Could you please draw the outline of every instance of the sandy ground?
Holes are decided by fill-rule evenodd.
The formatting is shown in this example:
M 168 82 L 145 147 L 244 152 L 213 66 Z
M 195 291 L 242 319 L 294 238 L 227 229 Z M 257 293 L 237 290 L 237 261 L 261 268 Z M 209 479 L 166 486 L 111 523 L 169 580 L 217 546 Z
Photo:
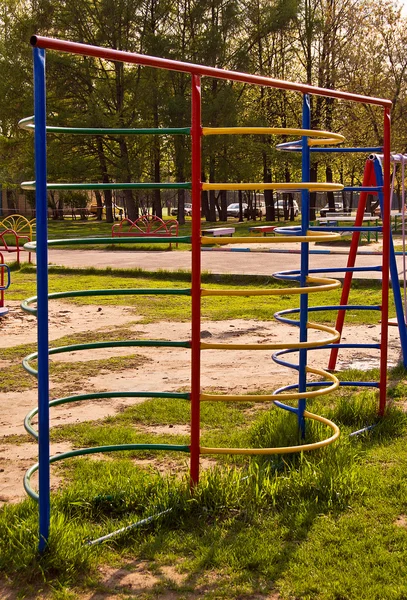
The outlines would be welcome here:
M 90 377 L 77 393 L 100 391 L 188 391 L 190 382 L 190 353 L 189 349 L 149 348 L 136 348 L 77 352 L 58 356 L 59 361 L 81 361 L 129 354 L 134 351 L 148 359 L 140 368 L 117 372 L 102 371 L 97 377 Z M 201 382 L 203 391 L 243 394 L 261 390 L 271 390 L 296 381 L 293 372 L 274 363 L 271 358 L 272 351 L 211 350 L 202 352 Z M 78 307 L 68 303 L 52 302 L 50 306 L 50 339 L 56 339 L 68 334 L 90 331 L 111 329 L 116 326 L 127 325 L 137 338 L 152 339 L 185 340 L 190 339 L 190 323 L 159 322 L 146 325 L 140 324 L 134 310 L 127 307 L 98 306 Z M 37 404 L 37 394 L 33 378 L 33 388 L 22 392 L 7 392 L 3 394 L 0 421 L 2 436 L 0 443 L 0 503 L 15 502 L 24 497 L 22 478 L 25 471 L 36 459 L 37 450 L 35 442 L 21 439 L 16 443 L 10 443 L 9 436 L 24 436 L 23 420 L 28 411 Z M 202 323 L 202 339 L 207 342 L 264 344 L 296 341 L 298 333 L 295 328 L 274 322 L 235 320 Z M 51 410 L 51 426 L 100 419 L 118 412 L 142 399 L 120 398 L 65 405 Z M 9 303 L 10 313 L 0 320 L 1 347 L 5 348 L 36 341 L 36 318 L 22 312 L 17 303 Z M 344 350 L 340 355 L 338 368 L 370 368 L 378 366 L 378 350 Z M 380 324 L 348 327 L 344 332 L 343 340 L 349 342 L 378 342 L 380 338 Z M 399 360 L 400 346 L 396 327 L 390 329 L 389 364 L 394 365 Z M 310 365 L 326 367 L 328 351 L 315 351 L 310 354 Z M 51 454 L 62 452 L 69 449 L 68 444 L 53 444 Z M 6 369 L 11 363 L 0 358 L 0 367 Z M 53 478 L 53 488 L 59 482 Z M 166 427 L 160 429 L 160 433 L 165 433 Z M 168 429 L 168 433 L 175 433 L 174 429 Z M 51 382 L 51 399 L 54 387 Z

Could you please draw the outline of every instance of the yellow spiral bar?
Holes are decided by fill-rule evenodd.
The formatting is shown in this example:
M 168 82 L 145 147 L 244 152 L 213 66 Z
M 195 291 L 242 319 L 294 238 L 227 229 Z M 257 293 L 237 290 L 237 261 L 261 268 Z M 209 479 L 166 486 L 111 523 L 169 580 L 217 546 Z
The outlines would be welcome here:
M 321 182 L 301 182 L 279 183 L 267 183 L 261 182 L 259 183 L 202 183 L 202 190 L 270 190 L 288 190 L 295 191 L 299 190 L 320 191 L 341 191 L 344 187 L 342 184 Z
M 323 326 L 308 322 L 307 327 L 311 329 L 316 329 L 324 331 L 330 334 L 330 336 L 319 340 L 293 343 L 273 343 L 265 344 L 261 343 L 253 344 L 229 344 L 215 343 L 201 342 L 200 346 L 202 350 L 212 349 L 225 350 L 267 350 L 290 349 L 315 349 L 328 344 L 336 343 L 340 338 L 340 333 L 333 328 L 327 326 Z
M 296 288 L 262 289 L 249 291 L 245 290 L 223 290 L 201 289 L 201 296 L 276 296 L 289 295 L 293 294 L 298 295 L 332 290 L 341 287 L 341 284 L 339 280 L 328 278 L 320 278 L 309 276 L 305 279 L 307 283 L 322 283 L 319 286 Z
M 281 135 L 291 135 L 304 137 L 317 138 L 308 140 L 308 145 L 335 145 L 341 143 L 345 140 L 345 137 L 336 133 L 320 130 L 314 130 L 295 128 L 254 127 L 240 127 L 220 128 L 202 127 L 202 133 L 204 136 L 211 135 L 236 135 L 240 134 Z
M 303 392 L 284 392 L 277 394 L 260 395 L 252 394 L 231 395 L 225 394 L 200 394 L 200 401 L 230 402 L 253 402 L 257 403 L 268 402 L 294 400 L 313 398 L 328 394 L 334 391 L 339 387 L 340 383 L 338 379 L 334 374 L 327 372 L 322 369 L 318 369 L 307 366 L 306 371 L 313 374 L 319 375 L 333 382 L 332 384 L 326 387 L 322 387 L 317 390 L 311 390 Z
M 262 455 L 283 454 L 310 451 L 324 447 L 334 442 L 340 435 L 340 430 L 333 422 L 321 416 L 305 411 L 304 412 L 304 417 L 320 422 L 331 428 L 334 432 L 332 436 L 324 440 L 310 444 L 275 448 L 255 448 L 251 449 L 231 448 L 220 448 L 200 447 L 200 454 L 230 454 L 253 455 Z
M 200 394 L 200 401 L 237 402 L 267 402 L 308 399 L 331 393 L 339 387 L 339 381 L 336 376 L 321 369 L 305 366 L 306 372 L 328 379 L 331 383 L 309 391 L 298 392 L 283 391 L 277 394 L 258 395 L 254 394 L 236 395 Z M 312 138 L 307 140 L 308 146 L 336 144 L 343 142 L 345 137 L 335 133 L 294 128 L 237 127 L 233 128 L 202 128 L 203 135 L 229 135 L 246 134 L 291 135 Z M 341 335 L 334 328 L 308 321 L 306 328 L 329 334 L 325 338 L 314 341 L 308 341 L 292 343 L 254 344 L 224 344 L 201 342 L 200 349 L 243 350 L 315 349 L 339 341 Z M 320 422 L 331 428 L 334 434 L 325 440 L 311 444 L 277 448 L 218 448 L 200 447 L 200 454 L 231 454 L 264 455 L 292 453 L 314 450 L 328 445 L 336 440 L 340 434 L 339 428 L 332 421 L 304 410 L 304 417 Z M 250 291 L 244 290 L 219 290 L 201 289 L 201 296 L 279 296 L 289 294 L 306 294 L 330 290 L 340 287 L 340 282 L 335 279 L 307 276 L 306 283 L 311 284 L 306 287 L 273 290 L 263 289 Z M 287 183 L 202 183 L 202 190 L 296 190 L 319 191 L 339 191 L 343 189 L 342 184 L 313 182 Z M 264 238 L 262 242 L 274 244 L 317 241 L 327 241 L 340 238 L 339 234 L 328 232 L 324 233 L 308 231 L 304 236 L 279 235 L 274 238 Z M 243 238 L 223 237 L 215 242 L 221 245 L 244 243 L 251 244 L 258 242 L 256 238 Z M 214 238 L 204 235 L 201 239 L 202 245 L 214 244 Z

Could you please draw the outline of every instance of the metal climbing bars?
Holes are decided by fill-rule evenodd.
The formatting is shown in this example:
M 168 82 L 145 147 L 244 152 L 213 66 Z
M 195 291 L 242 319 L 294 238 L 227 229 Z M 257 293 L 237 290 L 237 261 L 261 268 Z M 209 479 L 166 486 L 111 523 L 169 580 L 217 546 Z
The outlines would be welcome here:
M 182 394 L 137 391 L 124 394 L 130 397 L 181 397 L 191 401 L 190 445 L 186 446 L 162 445 L 148 445 L 152 449 L 176 450 L 190 453 L 190 479 L 193 486 L 199 481 L 199 455 L 213 453 L 266 454 L 296 452 L 320 448 L 334 441 L 339 435 L 338 427 L 327 419 L 306 410 L 306 399 L 331 392 L 340 386 L 336 376 L 322 369 L 307 365 L 307 351 L 337 344 L 340 336 L 335 328 L 311 322 L 308 315 L 314 310 L 308 306 L 308 295 L 340 286 L 337 280 L 320 276 L 309 269 L 309 242 L 338 239 L 338 231 L 313 230 L 309 221 L 309 191 L 339 191 L 344 187 L 336 183 L 310 182 L 310 153 L 323 147 L 325 152 L 337 150 L 325 147 L 342 143 L 345 139 L 340 134 L 311 129 L 310 95 L 319 95 L 344 101 L 364 103 L 381 107 L 384 112 L 384 145 L 368 151 L 382 151 L 384 158 L 383 206 L 382 321 L 380 407 L 384 406 L 386 396 L 389 235 L 390 218 L 389 185 L 390 100 L 382 99 L 183 62 L 37 36 L 31 37 L 34 59 L 34 118 L 23 119 L 21 127 L 35 132 L 35 182 L 26 182 L 23 187 L 36 190 L 37 206 L 37 242 L 27 246 L 37 252 L 37 296 L 23 303 L 26 310 L 35 311 L 31 304 L 37 303 L 38 337 L 38 351 L 24 360 L 25 369 L 38 377 L 38 407 L 26 415 L 25 428 L 38 440 L 39 460 L 25 475 L 26 491 L 39 502 L 39 548 L 42 552 L 48 544 L 50 512 L 50 464 L 61 459 L 84 454 L 145 447 L 135 445 L 89 448 L 51 457 L 49 449 L 49 408 L 55 405 L 96 398 L 117 397 L 120 393 L 81 394 L 49 401 L 49 355 L 76 350 L 123 345 L 137 346 L 146 345 L 180 346 L 191 350 L 191 378 L 190 393 Z M 158 293 L 191 295 L 192 319 L 191 339 L 183 342 L 140 340 L 87 344 L 49 349 L 48 334 L 48 299 L 82 295 L 103 295 L 114 291 L 101 290 L 48 294 L 48 245 L 106 243 L 106 239 L 55 240 L 49 243 L 47 232 L 47 189 L 122 189 L 127 187 L 132 189 L 149 188 L 192 189 L 192 236 L 178 236 L 171 240 L 192 244 L 191 289 L 182 290 L 132 289 L 113 292 L 151 295 Z M 292 344 L 216 344 L 201 341 L 201 298 L 207 296 L 230 295 L 285 295 L 288 290 L 235 290 L 215 291 L 201 287 L 201 249 L 213 243 L 213 238 L 201 236 L 200 204 L 202 190 L 253 190 L 257 189 L 300 190 L 302 197 L 302 222 L 299 228 L 278 228 L 276 238 L 265 238 L 266 243 L 283 244 L 298 241 L 301 245 L 301 266 L 299 272 L 281 273 L 279 278 L 296 281 L 298 286 L 290 288 L 290 293 L 299 295 L 300 303 L 299 320 L 288 319 L 283 313 L 276 315 L 278 320 L 299 327 L 299 341 Z M 90 56 L 109 61 L 115 61 L 186 73 L 191 76 L 191 128 L 130 129 L 61 128 L 46 125 L 45 50 Z M 47 183 L 46 152 L 46 137 L 48 133 L 68 133 L 82 135 L 139 135 L 150 134 L 189 135 L 191 139 L 191 181 L 163 183 Z M 304 437 L 306 419 L 318 421 L 331 429 L 331 436 L 312 444 L 305 443 L 284 448 L 213 448 L 200 446 L 200 404 L 207 401 L 236 401 L 275 402 L 279 407 L 294 413 Z M 201 180 L 201 147 L 204 136 L 246 134 L 300 137 L 300 141 L 288 142 L 286 150 L 300 150 L 302 154 L 302 180 L 294 183 L 206 183 Z M 303 95 L 302 127 L 289 129 L 266 127 L 211 128 L 202 126 L 201 103 L 201 82 L 203 77 L 218 78 L 297 92 Z M 201 353 L 205 351 L 247 349 L 255 351 L 276 351 L 273 359 L 298 371 L 298 383 L 265 396 L 204 394 L 201 390 Z M 109 238 L 108 243 L 160 243 L 162 238 Z M 258 238 L 220 238 L 218 244 L 255 243 Z M 281 354 L 299 352 L 299 365 L 282 360 Z M 30 476 L 39 469 L 39 494 L 31 489 Z M 37 434 L 30 421 L 38 414 L 39 429 Z M 310 330 L 316 331 L 320 338 L 310 340 L 308 334 Z M 321 377 L 322 381 L 307 381 L 308 374 Z M 38 372 L 30 363 L 38 358 Z M 297 407 L 286 403 L 296 399 Z

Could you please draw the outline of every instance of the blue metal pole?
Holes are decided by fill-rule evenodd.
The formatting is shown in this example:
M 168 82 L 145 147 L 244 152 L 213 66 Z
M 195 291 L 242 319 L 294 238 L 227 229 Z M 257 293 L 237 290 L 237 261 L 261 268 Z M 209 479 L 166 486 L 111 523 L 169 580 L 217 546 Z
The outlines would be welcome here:
M 300 300 L 300 342 L 307 342 L 308 302 L 308 294 L 302 294 Z M 301 287 L 306 287 L 309 268 L 309 243 L 303 242 L 301 244 L 300 269 L 300 283 Z M 310 179 L 310 150 L 308 144 L 308 137 L 304 136 L 302 139 L 302 182 L 308 182 Z M 309 227 L 309 191 L 304 189 L 301 193 L 302 204 L 301 211 L 301 235 L 306 235 Z M 299 355 L 299 384 L 298 388 L 299 392 L 305 392 L 307 385 L 307 375 L 306 371 L 307 361 L 307 350 L 300 350 Z M 305 129 L 310 129 L 311 123 L 310 97 L 304 93 L 303 102 L 303 110 L 302 127 Z M 298 423 L 302 438 L 305 438 L 305 425 L 304 412 L 306 408 L 306 400 L 301 398 L 298 402 Z
M 391 230 L 390 231 L 390 251 L 389 255 L 390 261 L 390 271 L 391 281 L 399 331 L 401 348 L 402 348 L 403 366 L 407 369 L 407 328 L 405 322 L 405 318 L 402 298 L 400 289 L 400 285 L 397 264 L 395 254 L 393 238 Z M 375 155 L 374 160 L 374 171 L 377 185 L 382 189 L 384 185 L 383 170 L 381 162 L 379 158 Z M 382 213 L 383 215 L 384 201 L 384 196 L 382 190 L 378 193 Z M 407 274 L 403 274 L 404 278 Z
M 50 456 L 49 439 L 49 372 L 48 343 L 48 283 L 47 212 L 47 178 L 46 155 L 46 93 L 45 70 L 45 50 L 35 47 L 33 51 L 34 67 L 34 102 L 35 124 L 35 161 L 36 195 L 37 285 L 37 328 L 38 350 L 38 408 L 39 430 L 38 446 L 39 462 L 39 551 L 43 552 L 47 548 L 49 534 L 50 512 L 50 471 L 49 460 Z

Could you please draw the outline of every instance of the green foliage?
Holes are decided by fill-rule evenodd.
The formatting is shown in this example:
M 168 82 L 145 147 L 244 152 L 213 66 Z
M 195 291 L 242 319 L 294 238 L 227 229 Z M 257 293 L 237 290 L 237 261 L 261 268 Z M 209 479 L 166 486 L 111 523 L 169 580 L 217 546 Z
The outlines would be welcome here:
M 405 19 L 393 1 L 384 4 L 376 0 L 366 0 L 357 11 L 351 3 L 301 2 L 297 0 L 259 0 L 177 3 L 160 0 L 151 9 L 133 0 L 91 0 L 54 3 L 50 0 L 41 0 L 34 3 L 4 1 L 1 15 L 2 31 L 0 38 L 0 93 L 3 100 L 0 112 L 0 180 L 11 190 L 17 191 L 21 181 L 33 178 L 33 154 L 30 134 L 17 130 L 17 120 L 32 113 L 31 53 L 28 41 L 32 32 L 132 52 L 140 52 L 284 79 L 379 96 L 388 96 L 394 101 L 394 144 L 400 144 L 405 137 L 403 127 L 405 64 L 400 58 L 405 42 Z M 110 68 L 97 59 L 47 52 L 48 111 L 50 124 L 95 127 L 138 127 L 188 126 L 190 122 L 190 89 L 188 77 L 183 74 L 153 69 L 135 68 L 116 63 Z M 57 181 L 183 181 L 190 179 L 190 141 L 178 137 L 53 135 L 48 137 L 48 166 L 50 179 Z M 296 127 L 300 123 L 300 96 L 271 88 L 267 89 L 205 78 L 203 82 L 203 124 L 213 126 L 254 125 Z M 279 138 L 252 136 L 215 136 L 204 140 L 202 169 L 208 181 L 261 181 L 270 176 L 273 181 L 284 181 L 288 174 L 293 182 L 299 175 L 298 156 L 275 151 Z M 381 117 L 378 111 L 313 98 L 313 126 L 341 131 L 346 135 L 348 145 L 381 144 Z M 327 159 L 322 155 L 317 157 L 320 178 L 324 179 L 326 165 L 332 166 L 335 180 L 350 184 L 360 183 L 363 162 L 359 156 L 340 155 Z M 154 205 L 159 215 L 166 202 L 176 204 L 176 196 L 126 191 L 122 194 L 131 217 L 142 207 Z M 211 195 L 204 211 L 207 220 L 216 218 L 215 195 Z M 50 201 L 57 206 L 59 201 L 53 196 Z M 106 200 L 111 201 L 111 194 L 105 192 Z

